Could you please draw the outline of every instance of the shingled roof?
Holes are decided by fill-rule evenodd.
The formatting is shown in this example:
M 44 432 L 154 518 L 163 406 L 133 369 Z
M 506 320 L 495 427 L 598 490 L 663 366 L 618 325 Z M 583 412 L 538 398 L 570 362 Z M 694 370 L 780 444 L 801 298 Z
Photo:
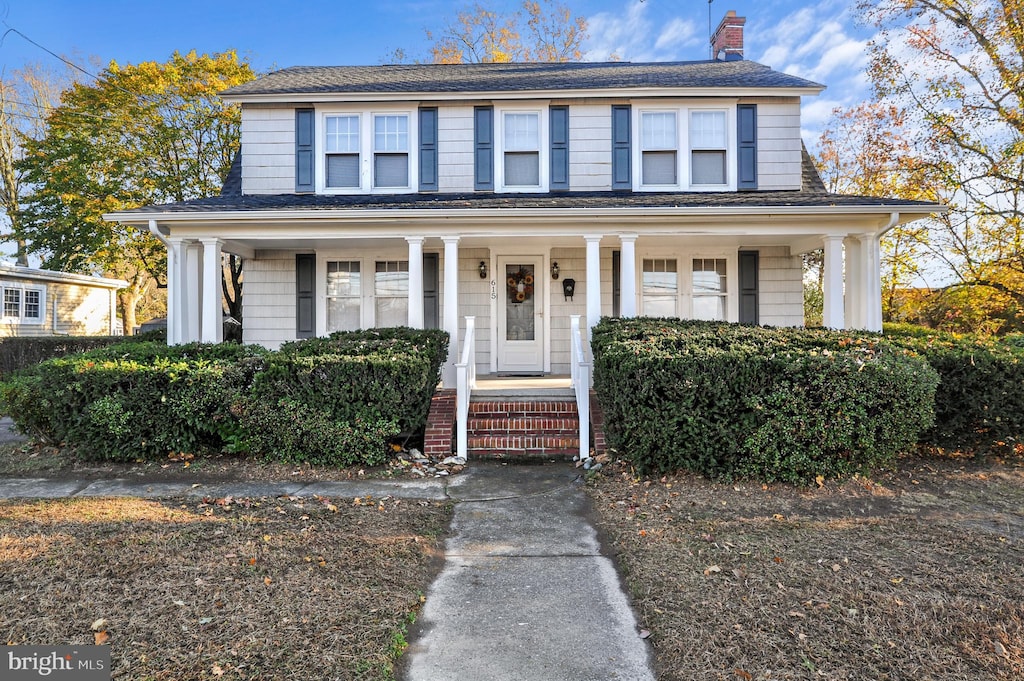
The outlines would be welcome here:
M 602 62 L 450 64 L 385 65 L 375 66 L 296 66 L 271 73 L 258 79 L 232 88 L 222 94 L 227 98 L 254 95 L 380 93 L 470 93 L 500 91 L 560 91 L 647 88 L 791 88 L 822 90 L 824 85 L 776 71 L 767 66 L 747 60 L 706 61 L 637 63 L 627 62 Z

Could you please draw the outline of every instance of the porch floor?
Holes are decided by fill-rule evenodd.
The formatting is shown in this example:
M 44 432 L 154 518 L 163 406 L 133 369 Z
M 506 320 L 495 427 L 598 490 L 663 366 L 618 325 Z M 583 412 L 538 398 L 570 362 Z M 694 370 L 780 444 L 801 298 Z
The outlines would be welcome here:
M 571 387 L 571 377 L 567 375 L 549 375 L 532 377 L 506 376 L 499 376 L 495 374 L 482 375 L 478 374 L 473 392 L 473 398 L 484 398 L 518 396 L 522 397 L 531 396 L 574 396 Z

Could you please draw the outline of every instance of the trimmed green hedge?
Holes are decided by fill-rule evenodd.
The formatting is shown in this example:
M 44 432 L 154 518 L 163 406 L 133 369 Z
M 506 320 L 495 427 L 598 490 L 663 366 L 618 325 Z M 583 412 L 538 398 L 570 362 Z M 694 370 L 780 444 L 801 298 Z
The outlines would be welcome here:
M 82 457 L 121 460 L 164 457 L 171 452 L 235 451 L 278 460 L 341 464 L 383 463 L 388 438 L 400 433 L 422 430 L 447 350 L 447 335 L 441 331 L 418 331 L 402 328 L 367 331 L 287 344 L 278 353 L 236 344 L 166 346 L 156 342 L 122 343 L 63 358 L 53 359 L 19 372 L 0 385 L 0 408 L 12 414 L 20 430 L 75 447 Z
M 940 381 L 935 400 L 935 425 L 922 435 L 922 443 L 953 449 L 984 449 L 998 442 L 1024 442 L 1024 350 L 1018 334 L 1002 338 L 952 334 L 909 325 L 886 325 L 884 331 L 888 341 L 920 353 L 939 374 Z
M 595 389 L 605 411 L 608 442 L 644 472 L 688 470 L 721 479 L 744 477 L 806 483 L 819 476 L 838 477 L 876 468 L 916 442 L 919 434 L 931 425 L 937 375 L 925 361 L 871 336 L 798 329 L 769 329 L 728 324 L 659 319 L 604 319 L 592 332 Z
M 151 341 L 165 341 L 167 335 L 163 329 L 134 336 L 56 336 L 34 337 L 12 337 L 0 339 L 0 379 L 22 369 L 32 366 L 48 359 L 70 355 L 116 344 Z

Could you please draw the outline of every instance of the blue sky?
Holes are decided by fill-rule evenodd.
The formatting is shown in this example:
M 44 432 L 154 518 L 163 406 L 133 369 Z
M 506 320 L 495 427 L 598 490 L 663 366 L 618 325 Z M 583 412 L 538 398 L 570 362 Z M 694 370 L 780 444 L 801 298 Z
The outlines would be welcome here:
M 295 65 L 372 64 L 384 62 L 395 48 L 404 47 L 411 55 L 425 54 L 425 28 L 439 29 L 444 19 L 470 3 L 447 0 L 377 0 L 291 3 L 254 0 L 178 0 L 171 2 L 108 0 L 0 0 L 0 16 L 3 32 L 12 27 L 53 52 L 82 59 L 95 58 L 103 65 L 109 62 L 165 61 L 174 50 L 212 52 L 234 48 L 261 71 Z M 867 96 L 865 45 L 871 32 L 856 25 L 850 10 L 854 0 L 824 0 L 815 4 L 802 0 L 714 0 L 710 7 L 712 28 L 730 8 L 746 18 L 746 58 L 825 84 L 827 91 L 804 101 L 804 135 L 812 147 L 833 106 L 853 104 Z M 613 52 L 628 61 L 693 60 L 707 58 L 708 2 L 701 0 L 563 0 L 575 15 L 587 17 L 591 34 L 585 46 L 587 59 L 604 60 Z M 8 33 L 0 46 L 0 66 L 6 74 L 32 61 L 60 67 L 58 60 L 14 33 Z M 511 11 L 520 4 L 514 0 L 496 0 L 486 5 Z

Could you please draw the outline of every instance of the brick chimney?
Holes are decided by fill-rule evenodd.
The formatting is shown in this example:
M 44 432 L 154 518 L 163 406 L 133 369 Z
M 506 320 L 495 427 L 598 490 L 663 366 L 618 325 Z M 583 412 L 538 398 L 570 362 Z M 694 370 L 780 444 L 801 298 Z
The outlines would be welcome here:
M 730 61 L 743 59 L 743 29 L 745 22 L 745 17 L 737 17 L 735 10 L 729 10 L 724 17 L 711 37 L 712 55 L 713 59 Z

